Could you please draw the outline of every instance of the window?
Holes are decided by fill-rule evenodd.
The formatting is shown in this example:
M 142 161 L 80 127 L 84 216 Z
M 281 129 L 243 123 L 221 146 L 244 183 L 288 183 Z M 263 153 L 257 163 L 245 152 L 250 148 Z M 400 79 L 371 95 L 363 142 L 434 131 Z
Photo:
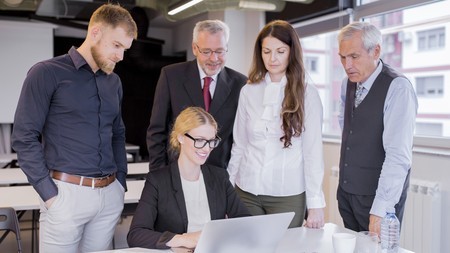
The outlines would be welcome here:
M 444 82 L 443 77 L 443 76 L 433 76 L 429 77 L 416 77 L 416 92 L 418 97 L 443 97 Z
M 305 60 L 305 64 L 307 67 L 307 75 L 311 78 L 307 78 L 307 82 L 316 85 L 319 91 L 321 97 L 324 110 L 323 119 L 324 124 L 323 129 L 324 133 L 334 135 L 340 135 L 341 131 L 337 117 L 340 107 L 340 102 L 339 98 L 342 81 L 345 76 L 345 73 L 342 67 L 338 53 L 337 35 L 337 31 L 326 33 L 324 33 L 319 36 L 312 36 L 301 39 L 301 42 L 304 53 Z M 309 72 L 308 64 L 308 59 L 319 59 L 319 58 L 324 60 L 316 60 L 315 62 L 318 72 L 314 73 Z M 327 74 L 323 74 L 326 70 Z
M 313 72 L 317 72 L 318 70 L 318 65 L 317 67 L 318 62 L 318 58 L 316 57 L 305 57 L 305 67 L 307 71 Z
M 416 122 L 415 133 L 420 135 L 437 136 L 442 136 L 443 132 L 443 124 L 441 123 L 419 123 L 421 122 L 417 123 Z
M 415 0 L 411 1 L 359 0 L 358 4 L 350 14 L 352 18 L 348 19 L 329 15 L 336 27 L 328 26 L 324 28 L 324 18 L 293 24 L 301 36 L 301 41 L 309 77 L 308 82 L 316 85 L 322 100 L 324 111 L 324 120 L 323 131 L 326 136 L 338 136 L 342 133 L 337 120 L 339 112 L 340 90 L 342 81 L 345 76 L 338 54 L 338 45 L 336 37 L 339 27 L 343 27 L 351 20 L 360 20 L 370 22 L 377 26 L 383 34 L 382 59 L 407 77 L 411 82 L 417 93 L 419 104 L 418 113 L 416 121 L 416 139 L 424 140 L 428 138 L 432 142 L 428 145 L 440 146 L 443 142 L 437 138 L 448 141 L 450 136 L 450 108 L 447 104 L 450 99 L 450 92 L 445 92 L 450 89 L 450 58 L 443 55 L 450 55 L 450 47 L 445 41 L 446 32 L 450 27 L 450 20 L 447 12 L 441 11 L 450 9 L 450 1 Z M 317 72 L 313 74 L 308 58 L 317 57 L 316 66 Z
M 418 49 L 419 51 L 430 50 L 436 49 L 445 48 L 445 29 L 446 28 L 442 27 L 441 28 L 424 31 L 421 31 L 417 32 L 418 44 Z

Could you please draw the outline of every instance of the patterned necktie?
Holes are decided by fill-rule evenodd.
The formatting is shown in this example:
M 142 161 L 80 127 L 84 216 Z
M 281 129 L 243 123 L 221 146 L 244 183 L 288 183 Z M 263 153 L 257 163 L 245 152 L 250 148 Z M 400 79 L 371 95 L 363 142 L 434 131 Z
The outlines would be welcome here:
M 362 101 L 363 100 L 362 95 L 364 87 L 363 86 L 361 83 L 357 83 L 357 85 L 355 95 L 355 100 L 354 104 L 355 108 L 359 106 L 359 105 Z
M 203 97 L 204 98 L 205 110 L 208 111 L 209 111 L 209 109 L 211 101 L 211 95 L 209 90 L 212 79 L 213 78 L 206 76 L 208 77 L 204 77 Z

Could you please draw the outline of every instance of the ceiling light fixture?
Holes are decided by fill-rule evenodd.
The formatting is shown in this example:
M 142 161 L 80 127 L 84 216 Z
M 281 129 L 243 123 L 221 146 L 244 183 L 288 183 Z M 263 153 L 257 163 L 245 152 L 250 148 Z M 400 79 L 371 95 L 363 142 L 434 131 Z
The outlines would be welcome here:
M 204 0 L 191 0 L 189 1 L 182 1 L 178 4 L 177 4 L 173 7 L 169 7 L 169 11 L 168 14 L 170 15 L 174 15 L 186 9 L 203 1 Z
M 241 0 L 239 3 L 239 8 L 248 9 L 261 10 L 268 11 L 272 11 L 276 10 L 277 6 L 273 3 L 261 1 L 255 1 Z

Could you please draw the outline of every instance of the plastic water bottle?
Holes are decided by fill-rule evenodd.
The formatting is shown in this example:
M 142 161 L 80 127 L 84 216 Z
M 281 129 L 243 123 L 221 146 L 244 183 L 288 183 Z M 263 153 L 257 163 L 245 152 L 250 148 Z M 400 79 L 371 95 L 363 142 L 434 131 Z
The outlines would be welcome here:
M 388 208 L 387 213 L 383 219 L 381 223 L 381 245 L 382 253 L 397 253 L 399 248 L 400 228 L 400 223 L 398 219 L 395 214 L 395 208 Z

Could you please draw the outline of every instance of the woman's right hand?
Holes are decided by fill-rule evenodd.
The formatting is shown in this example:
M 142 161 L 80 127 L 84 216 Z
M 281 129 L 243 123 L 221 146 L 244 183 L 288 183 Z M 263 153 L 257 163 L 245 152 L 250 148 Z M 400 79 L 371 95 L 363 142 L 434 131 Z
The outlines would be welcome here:
M 180 235 L 180 234 L 175 235 L 166 245 L 172 248 L 180 247 L 191 248 L 195 248 L 198 242 L 201 232 L 202 231 L 198 231 L 198 232 L 185 233 Z

